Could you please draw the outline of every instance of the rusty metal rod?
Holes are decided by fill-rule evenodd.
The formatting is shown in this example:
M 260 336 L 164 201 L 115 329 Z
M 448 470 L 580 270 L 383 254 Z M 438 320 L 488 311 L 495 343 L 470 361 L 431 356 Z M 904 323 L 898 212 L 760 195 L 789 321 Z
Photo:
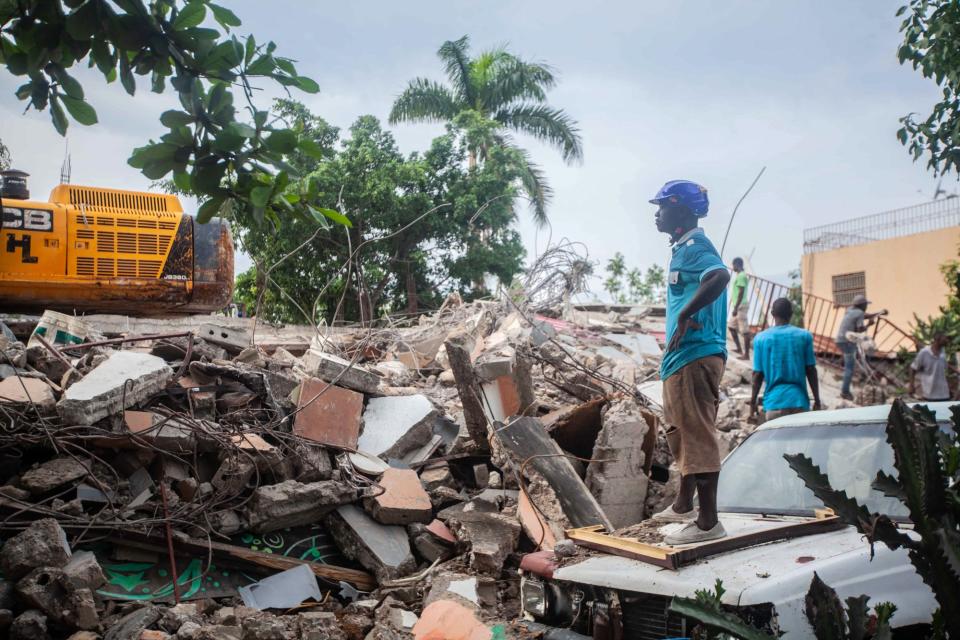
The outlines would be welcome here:
M 171 338 L 192 336 L 194 332 L 183 332 L 164 334 L 158 334 L 130 337 L 109 339 L 95 342 L 84 343 L 73 345 L 65 345 L 58 350 L 61 352 L 79 350 L 83 350 L 98 346 L 105 346 L 130 342 L 154 340 Z
M 56 358 L 62 363 L 66 365 L 72 371 L 79 373 L 75 367 L 54 347 L 39 334 L 35 334 L 32 338 L 36 338 L 41 345 Z
M 168 553 L 171 570 L 171 577 L 175 601 L 176 605 L 180 603 L 180 594 L 178 582 L 179 575 L 177 569 L 173 545 L 173 536 L 168 505 L 165 480 L 165 465 L 161 458 L 161 475 L 160 488 Z

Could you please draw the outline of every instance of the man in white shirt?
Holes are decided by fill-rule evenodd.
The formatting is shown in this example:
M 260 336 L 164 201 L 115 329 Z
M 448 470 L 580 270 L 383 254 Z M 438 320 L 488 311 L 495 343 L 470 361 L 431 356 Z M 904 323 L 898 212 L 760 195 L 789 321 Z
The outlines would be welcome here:
M 935 336 L 931 345 L 925 347 L 919 351 L 911 366 L 913 373 L 911 381 L 911 394 L 928 402 L 950 400 L 950 392 L 946 377 L 946 362 L 945 347 L 948 341 L 944 334 L 940 333 Z M 917 392 L 917 384 L 918 378 L 920 383 L 919 394 Z

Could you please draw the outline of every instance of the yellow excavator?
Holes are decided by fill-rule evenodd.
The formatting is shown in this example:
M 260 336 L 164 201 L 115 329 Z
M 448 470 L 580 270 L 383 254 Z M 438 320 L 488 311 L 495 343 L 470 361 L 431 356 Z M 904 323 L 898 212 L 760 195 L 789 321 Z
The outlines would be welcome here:
M 31 200 L 24 171 L 9 170 L 0 172 L 0 204 L 3 210 L 0 231 L 0 311 L 27 311 L 100 312 L 139 315 L 205 313 L 222 309 L 232 300 L 234 277 L 234 247 L 228 223 L 218 218 L 202 225 L 184 211 L 177 196 L 65 184 L 54 187 L 48 201 Z

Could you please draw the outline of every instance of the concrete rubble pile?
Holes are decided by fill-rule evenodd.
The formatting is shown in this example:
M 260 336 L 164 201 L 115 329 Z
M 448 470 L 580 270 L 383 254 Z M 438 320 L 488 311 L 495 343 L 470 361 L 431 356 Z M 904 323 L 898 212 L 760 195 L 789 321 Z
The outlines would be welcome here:
M 634 315 L 595 309 L 536 314 L 518 309 L 508 301 L 465 304 L 454 296 L 437 312 L 403 326 L 318 330 L 304 349 L 264 348 L 249 330 L 218 327 L 216 316 L 177 334 L 102 339 L 93 326 L 83 343 L 0 338 L 0 540 L 0 636 L 20 640 L 55 638 L 122 640 L 481 638 L 504 637 L 520 614 L 518 568 L 525 554 L 552 550 L 568 528 L 601 524 L 614 529 L 638 522 L 673 497 L 671 459 L 660 431 L 658 368 L 663 338 L 663 317 L 653 309 Z M 748 370 L 732 366 L 725 375 L 719 425 L 728 448 L 747 434 Z

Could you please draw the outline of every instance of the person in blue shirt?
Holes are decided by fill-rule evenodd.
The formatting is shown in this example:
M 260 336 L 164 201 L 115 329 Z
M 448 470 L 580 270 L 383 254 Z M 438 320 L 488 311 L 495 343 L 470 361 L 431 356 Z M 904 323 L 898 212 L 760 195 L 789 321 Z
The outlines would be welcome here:
M 667 344 L 660 371 L 663 382 L 663 404 L 667 440 L 681 474 L 680 488 L 673 505 L 653 516 L 657 520 L 688 522 L 680 530 L 665 537 L 666 544 L 681 545 L 724 537 L 726 533 L 718 518 L 716 501 L 720 467 L 720 455 L 715 424 L 719 398 L 719 386 L 726 360 L 727 286 L 730 276 L 717 251 L 699 227 L 699 219 L 707 214 L 709 204 L 706 189 L 691 181 L 679 180 L 666 183 L 651 203 L 659 205 L 655 217 L 658 230 L 669 235 L 672 248 L 667 290 Z M 694 508 L 695 493 L 700 510 Z
M 811 332 L 789 324 L 793 314 L 793 304 L 786 298 L 779 298 L 770 306 L 775 325 L 758 334 L 754 342 L 754 370 L 751 403 L 751 418 L 758 414 L 757 402 L 760 389 L 766 381 L 766 386 L 763 396 L 763 406 L 766 421 L 782 416 L 809 410 L 810 405 L 806 387 L 808 383 L 814 399 L 813 410 L 821 410 L 821 404 L 813 341 Z

